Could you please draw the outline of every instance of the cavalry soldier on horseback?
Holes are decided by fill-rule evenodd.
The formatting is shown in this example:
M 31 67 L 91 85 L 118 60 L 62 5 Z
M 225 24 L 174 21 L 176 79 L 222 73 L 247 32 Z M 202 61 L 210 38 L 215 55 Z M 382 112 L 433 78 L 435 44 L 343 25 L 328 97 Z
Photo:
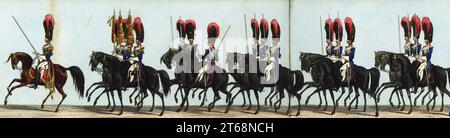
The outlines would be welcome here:
M 137 16 L 134 20 L 133 27 L 134 30 L 136 35 L 136 44 L 137 45 L 133 46 L 132 57 L 130 62 L 131 62 L 133 66 L 130 69 L 130 71 L 134 71 L 133 70 L 137 72 L 137 74 L 140 74 L 141 72 L 142 66 L 143 68 L 142 60 L 144 52 L 144 48 L 145 48 L 142 44 L 144 40 L 144 28 L 143 23 L 142 23 L 140 18 L 138 17 Z M 132 81 L 133 79 L 129 80 Z M 138 75 L 136 76 L 141 76 L 139 75 Z
M 267 42 L 269 31 L 269 26 L 268 21 L 264 18 L 260 20 L 260 29 L 261 35 L 259 51 L 259 58 L 257 58 L 261 61 L 267 61 L 268 55 L 268 47 Z
M 424 34 L 424 40 L 425 44 L 421 51 L 421 58 L 418 60 L 421 61 L 421 64 L 418 69 L 420 70 L 418 72 L 420 76 L 420 80 L 422 80 L 423 76 L 423 73 L 426 69 L 426 75 L 428 84 L 432 79 L 432 72 L 431 74 L 432 65 L 430 60 L 432 55 L 433 49 L 432 43 L 433 31 L 433 26 L 429 18 L 430 17 L 423 17 L 422 22 L 422 27 Z
M 341 43 L 343 35 L 343 30 L 342 23 L 340 19 L 341 18 L 335 18 L 334 22 L 333 23 L 333 27 L 335 35 L 336 41 L 336 46 L 334 48 L 334 55 L 339 59 L 341 58 L 342 54 L 342 48 L 343 50 Z
M 40 78 L 40 70 L 44 70 L 42 79 L 43 77 L 45 84 L 45 86 L 51 91 L 49 92 L 54 93 L 54 75 L 53 64 L 51 58 L 53 54 L 54 47 L 51 43 L 53 36 L 53 31 L 55 22 L 54 21 L 53 15 L 49 14 L 47 14 L 44 19 L 43 24 L 45 32 L 45 43 L 43 46 L 43 52 L 42 54 L 38 53 L 34 53 L 41 59 L 41 55 L 45 57 L 45 61 L 39 61 L 37 65 L 35 66 L 34 81 L 34 88 L 37 88 Z M 41 67 L 41 65 L 45 65 L 46 62 L 46 67 Z
M 259 41 L 258 43 L 259 39 L 259 28 L 258 21 L 254 18 L 252 19 L 251 20 L 251 26 L 253 34 L 252 37 L 253 37 L 252 52 L 257 58 L 259 55 Z
M 115 24 L 116 44 L 115 53 L 112 53 L 121 60 L 124 58 L 120 56 L 124 55 L 123 54 L 123 50 L 125 45 L 124 38 L 125 40 L 125 33 L 123 28 L 124 25 L 122 21 L 122 16 L 120 10 L 119 12 L 119 16 L 116 25 Z
M 187 32 L 186 34 L 186 30 L 185 26 L 186 22 L 180 19 L 178 20 L 177 20 L 176 24 L 176 28 L 178 32 L 180 40 L 179 39 L 180 43 L 178 44 L 178 48 L 181 49 L 185 48 L 186 42 L 185 43 Z
M 208 42 L 209 48 L 205 49 L 204 56 L 203 54 L 202 59 L 204 67 L 201 70 L 200 68 L 199 74 L 197 80 L 199 80 L 203 79 L 205 75 L 204 75 L 206 72 L 206 79 L 205 83 L 207 84 L 207 82 L 211 81 L 214 76 L 213 75 L 217 67 L 217 61 L 219 60 L 218 53 L 218 49 L 215 48 L 215 44 L 216 40 L 219 36 L 220 32 L 218 24 L 215 22 L 213 22 L 208 25 L 207 30 L 208 38 Z
M 197 71 L 199 70 L 196 68 L 194 68 L 194 64 L 198 61 L 194 61 L 196 58 L 201 57 L 197 54 L 199 53 L 197 49 L 198 44 L 194 44 L 195 33 L 196 27 L 196 23 L 194 20 L 190 19 L 185 21 L 186 26 L 185 26 L 188 40 L 189 42 L 186 47 L 186 48 L 183 53 L 186 56 L 190 56 L 190 60 L 183 59 L 183 61 L 190 61 L 190 72 L 193 73 Z
M 265 69 L 266 75 L 266 81 L 267 81 L 271 80 L 272 76 L 273 75 L 271 74 L 276 75 L 278 74 L 274 72 L 273 70 L 275 69 L 278 70 L 278 62 L 280 57 L 281 59 L 280 48 L 278 44 L 280 41 L 280 26 L 276 19 L 273 19 L 271 22 L 272 40 L 272 45 L 269 50 L 269 54 L 268 65 Z M 278 79 L 273 79 L 274 84 Z
M 123 60 L 127 60 L 133 55 L 131 54 L 133 51 L 134 38 L 133 29 L 133 23 L 132 19 L 131 12 L 129 12 L 127 19 L 122 19 L 122 25 L 124 34 L 125 42 L 124 40 L 125 45 L 123 48 Z
M 411 63 L 415 60 L 413 54 L 413 48 L 414 44 L 411 44 L 410 40 L 411 34 L 411 24 L 408 17 L 406 16 L 404 16 L 401 21 L 401 25 L 404 31 L 404 35 L 405 45 L 404 44 L 405 56 L 406 54 L 409 58 Z
M 324 27 L 326 34 L 326 40 L 327 44 L 326 49 L 326 53 L 328 58 L 335 62 L 339 60 L 336 56 L 335 53 L 335 46 L 332 45 L 333 41 L 334 29 L 334 25 L 332 19 L 331 20 L 330 18 L 325 21 L 325 25 Z
M 420 59 L 419 58 L 420 53 L 422 45 L 419 42 L 420 35 L 421 31 L 421 24 L 420 19 L 417 15 L 413 15 L 411 19 L 411 25 L 413 29 L 413 39 L 414 43 L 412 48 L 412 52 L 415 59 L 416 60 Z
M 355 69 L 356 67 L 353 61 L 355 54 L 355 48 L 353 45 L 353 44 L 355 37 L 355 26 L 351 18 L 350 17 L 346 17 L 344 21 L 345 23 L 345 27 L 347 35 L 347 41 L 348 45 L 345 49 L 345 52 L 343 57 L 344 61 L 345 64 L 341 67 L 341 71 L 343 79 L 342 81 L 346 82 L 350 82 L 354 77 L 355 73 Z

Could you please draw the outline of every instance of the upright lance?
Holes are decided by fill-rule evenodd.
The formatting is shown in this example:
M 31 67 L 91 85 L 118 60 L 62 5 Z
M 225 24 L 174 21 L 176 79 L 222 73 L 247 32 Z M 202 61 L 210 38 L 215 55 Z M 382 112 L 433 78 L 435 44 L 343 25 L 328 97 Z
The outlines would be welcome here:
M 35 53 L 39 53 L 37 51 L 27 36 L 23 30 L 18 22 L 14 16 L 12 16 L 12 17 L 16 24 L 19 28 L 26 39 Z

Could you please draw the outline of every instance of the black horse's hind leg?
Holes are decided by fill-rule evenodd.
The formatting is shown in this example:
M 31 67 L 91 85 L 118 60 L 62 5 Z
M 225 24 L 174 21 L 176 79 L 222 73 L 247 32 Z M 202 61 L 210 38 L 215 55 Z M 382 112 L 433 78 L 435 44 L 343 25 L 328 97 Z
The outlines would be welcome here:
M 109 94 L 107 91 L 109 90 L 105 88 L 104 92 L 103 90 L 102 93 L 99 94 L 94 101 L 93 106 L 94 108 L 96 106 L 99 99 L 104 93 L 106 93 L 108 98 L 107 97 L 108 101 L 108 106 L 107 107 L 111 106 L 110 105 L 110 101 Z
M 257 105 L 257 109 L 254 114 L 258 114 L 260 109 L 259 96 L 259 94 L 257 90 L 253 90 L 256 100 Z
M 115 111 L 116 105 L 114 97 L 114 91 L 113 90 L 109 90 L 109 92 L 111 95 L 113 103 L 113 106 L 110 111 L 111 112 Z
M 331 115 L 334 115 L 336 110 L 337 105 L 336 104 L 333 91 L 331 89 L 329 90 L 333 103 L 333 112 L 332 110 Z
M 123 113 L 124 106 L 123 105 L 122 97 L 122 93 L 120 89 L 117 90 L 119 99 L 121 106 L 121 107 L 120 111 L 118 115 L 122 115 Z
M 178 112 L 182 111 L 181 110 L 184 106 L 184 105 L 187 101 L 189 93 L 189 91 L 186 87 L 184 90 L 185 94 L 182 99 L 182 101 L 179 108 L 175 111 Z M 187 109 L 187 106 L 186 107 Z
M 207 94 L 207 89 L 204 89 L 203 91 L 199 93 L 199 99 L 199 101 L 201 96 L 200 95 L 203 94 L 203 98 L 202 101 L 200 105 L 200 107 L 203 107 L 205 103 L 206 98 L 207 100 L 206 92 Z
M 364 103 L 363 112 L 366 112 L 367 101 L 366 94 L 368 93 L 364 92 L 363 93 Z
M 154 110 L 155 106 L 155 93 L 157 92 L 151 91 L 150 90 L 152 97 L 152 106 L 149 111 L 150 112 L 152 112 Z M 160 96 L 159 94 L 158 96 Z
M 441 90 L 440 89 L 441 95 L 441 107 L 439 111 L 439 112 L 443 112 L 444 104 L 444 92 Z
M 435 88 L 432 88 L 433 94 L 433 95 L 432 99 L 428 101 L 426 106 L 427 108 L 428 113 L 430 111 L 429 106 L 432 101 L 435 100 L 436 96 L 437 98 L 437 93 Z
M 396 93 L 397 95 L 397 99 L 398 97 L 398 92 L 397 94 L 396 91 L 392 91 L 391 96 L 390 94 L 389 100 L 388 100 L 391 107 L 394 108 L 395 108 L 395 107 L 392 101 L 392 98 L 395 92 Z
M 421 105 L 423 106 L 425 103 L 425 99 L 431 92 L 431 90 L 429 90 L 422 98 Z
M 400 111 L 404 111 L 405 107 L 406 104 L 405 104 L 403 92 L 402 90 L 398 90 L 396 91 L 400 93 L 400 94 L 402 105 L 401 109 L 400 110 Z M 400 101 L 399 102 L 400 104 Z M 398 109 L 398 106 L 397 107 Z
M 286 115 L 289 115 L 290 111 L 291 103 L 291 97 L 292 97 L 290 93 L 288 93 L 288 107 L 286 113 Z
M 213 88 L 214 95 L 214 99 L 208 106 L 208 112 L 210 112 L 214 106 L 217 101 L 221 99 L 219 94 L 218 91 L 219 90 L 214 90 Z
M 328 107 L 327 97 L 326 90 L 323 90 L 324 98 L 325 104 L 324 111 L 326 111 Z M 334 101 L 334 100 L 333 99 L 333 101 Z
M 247 93 L 248 100 L 249 102 L 249 107 L 248 105 L 247 110 L 250 110 L 252 106 L 251 95 L 250 90 L 247 89 L 245 92 Z
M 274 97 L 278 94 L 278 91 L 274 90 L 274 94 L 271 96 L 269 100 L 270 106 L 275 106 L 271 103 L 274 103 L 272 102 Z
M 411 93 L 409 89 L 406 89 L 408 98 L 409 99 L 410 109 L 408 112 L 408 114 L 411 114 L 413 110 L 412 100 L 411 97 Z

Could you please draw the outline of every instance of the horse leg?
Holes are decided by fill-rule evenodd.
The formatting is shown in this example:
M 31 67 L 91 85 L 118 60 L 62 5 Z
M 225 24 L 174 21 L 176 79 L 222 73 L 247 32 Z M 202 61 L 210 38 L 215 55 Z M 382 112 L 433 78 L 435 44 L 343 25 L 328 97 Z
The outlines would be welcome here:
M 115 104 L 114 94 L 113 90 L 109 90 L 109 92 L 112 98 L 113 104 L 113 106 L 110 111 L 111 112 L 115 111 L 116 103 Z
M 344 106 L 347 106 L 347 102 L 350 98 L 351 94 L 353 93 L 353 89 L 349 89 L 349 92 L 347 96 L 344 100 Z M 343 86 L 342 89 L 345 89 Z
M 106 87 L 105 90 L 101 91 L 103 92 L 99 94 L 94 101 L 93 106 L 94 108 L 96 106 L 99 99 L 104 93 L 107 93 L 108 100 L 108 104 L 107 108 L 109 108 L 110 104 L 110 102 L 109 93 L 107 92 L 108 90 Z
M 184 90 L 185 94 L 182 98 L 182 101 L 179 108 L 175 111 L 178 112 L 182 111 L 181 110 L 184 106 L 184 105 L 187 101 L 189 93 L 189 91 L 186 87 Z M 187 110 L 186 108 L 185 110 Z
M 201 100 L 201 94 L 203 94 L 203 99 L 201 105 L 200 103 L 200 107 L 203 107 L 205 102 L 205 100 L 207 97 L 206 98 L 206 93 L 207 89 L 204 89 L 203 91 L 199 93 L 199 100 Z
M 274 97 L 278 94 L 278 92 L 275 88 L 274 90 L 274 94 L 270 97 L 269 102 L 271 107 L 272 105 L 272 101 Z
M 19 79 L 15 78 L 17 79 L 13 79 L 7 87 L 7 90 L 9 93 L 11 85 L 15 82 L 21 82 L 22 80 L 23 79 Z
M 328 107 L 327 97 L 326 90 L 323 90 L 324 100 L 325 102 L 325 106 L 323 111 L 326 111 Z
M 437 93 L 435 88 L 433 88 L 432 91 L 433 91 L 433 95 L 432 99 L 430 99 L 427 103 L 426 108 L 427 106 L 427 111 L 429 112 L 430 111 L 429 106 L 432 101 L 435 100 L 436 96 L 437 98 Z
M 246 100 L 244 91 L 241 91 L 241 92 L 243 99 L 243 105 L 242 103 L 241 107 L 245 107 L 246 105 Z M 251 98 L 249 97 L 248 97 L 249 99 Z
M 254 94 L 256 98 L 257 105 L 257 109 L 254 114 L 255 114 L 255 115 L 259 113 L 260 107 L 259 99 L 259 95 L 257 90 L 253 90 Z
M 301 99 L 301 95 L 296 93 L 293 94 L 296 96 L 298 103 L 298 107 L 297 111 L 296 116 L 299 116 L 300 115 L 301 105 L 301 101 L 300 103 Z
M 149 112 L 153 112 L 153 111 L 155 107 L 155 93 L 157 92 L 154 91 L 150 91 L 152 96 L 152 106 L 149 111 Z M 159 97 L 159 94 L 158 95 Z M 161 96 L 160 95 L 160 97 L 161 97 Z
M 265 97 L 265 101 L 264 105 L 267 106 L 267 102 L 269 98 L 273 93 L 275 91 L 271 90 L 273 91 L 270 91 L 268 95 Z
M 336 106 L 337 108 L 336 103 L 334 98 L 334 94 L 332 90 L 331 89 L 329 90 L 333 103 L 333 112 L 332 110 L 331 115 L 334 115 L 336 110 Z
M 181 87 L 179 85 L 174 95 L 175 102 L 178 103 L 178 98 L 177 98 L 179 90 L 180 91 L 181 91 Z
M 6 96 L 4 101 L 4 105 L 7 105 L 7 101 L 10 95 L 11 97 L 12 95 L 12 91 L 16 90 L 15 89 L 28 85 L 24 83 L 22 83 L 13 87 L 9 90 L 7 95 Z
M 56 88 L 60 94 L 61 94 L 62 98 L 58 105 L 57 106 L 56 110 L 54 111 L 57 112 L 59 111 L 59 108 L 60 106 L 67 96 L 67 93 L 66 95 L 62 87 L 60 86 L 56 86 Z
M 345 92 L 345 89 L 341 89 L 343 90 L 340 95 L 336 101 L 336 106 L 339 107 L 339 100 L 341 99 Z
M 421 90 L 417 96 L 416 97 L 414 101 L 414 106 L 418 105 L 417 104 L 416 105 L 417 101 L 422 94 L 422 93 L 426 90 L 422 89 Z M 422 105 L 423 105 L 423 104 L 422 103 Z
M 359 95 L 360 97 L 358 88 L 354 87 L 355 91 L 358 91 L 358 98 L 355 97 L 356 101 L 356 103 L 354 109 L 358 109 L 359 103 Z
M 403 111 L 405 108 L 405 104 L 403 92 L 402 90 L 398 90 L 399 94 L 400 92 L 401 101 L 402 99 L 401 103 L 402 101 L 402 106 L 400 110 Z M 400 104 L 400 101 L 399 102 Z
M 425 102 L 425 99 L 431 92 L 429 89 L 426 94 L 422 97 L 421 105 L 423 106 Z
M 162 116 L 164 114 L 165 108 L 164 94 L 157 90 L 153 90 L 152 93 L 156 93 L 161 99 L 162 104 L 162 108 L 160 113 L 159 116 Z
M 44 105 L 47 99 L 50 97 L 51 93 L 49 91 L 49 93 L 43 101 L 41 105 L 41 111 L 44 107 Z
M 91 92 L 90 94 L 89 92 L 88 99 L 87 98 L 88 102 L 90 102 L 92 94 L 97 90 L 97 89 L 106 87 L 108 85 L 97 85 Z
M 134 103 L 132 101 L 132 96 L 136 93 L 138 89 L 136 87 L 133 92 L 130 94 L 129 98 L 130 104 Z M 135 99 L 135 104 L 137 102 Z
M 351 106 L 359 97 L 359 90 L 357 89 L 355 89 L 355 96 L 351 102 L 350 102 L 348 107 L 348 111 L 351 111 Z M 356 105 L 358 104 L 357 102 Z
M 402 102 L 404 106 L 404 99 L 403 92 L 401 91 L 396 91 L 397 100 L 397 104 L 396 108 L 400 108 L 400 104 L 402 104 Z M 403 105 L 402 108 L 404 107 Z
M 390 106 L 393 108 L 395 108 L 395 107 L 392 101 L 392 98 L 395 92 L 397 95 L 397 99 L 398 97 L 398 93 L 396 91 L 392 91 L 388 101 L 389 101 Z M 398 98 L 398 100 L 399 100 L 399 99 Z
M 319 103 L 317 107 L 317 108 L 321 108 L 322 106 L 322 98 L 320 90 L 317 94 L 318 94 L 319 99 Z
M 367 101 L 366 96 L 367 93 L 363 91 L 364 104 L 363 111 L 364 112 L 366 112 Z
M 96 89 L 98 87 L 98 85 L 103 84 L 105 83 L 102 81 L 98 82 L 96 82 L 91 85 L 86 91 L 86 95 L 89 97 L 87 97 L 88 99 L 88 103 L 90 101 L 92 94 Z M 97 86 L 91 93 L 89 93 L 90 89 L 94 86 Z
M 214 106 L 215 102 L 216 102 L 221 99 L 219 94 L 218 91 L 213 89 L 214 95 L 214 99 L 208 106 L 208 112 L 210 112 Z
M 410 109 L 408 113 L 409 114 L 411 114 L 413 110 L 412 101 L 411 97 L 411 93 L 409 89 L 406 89 L 408 98 L 409 99 Z
M 290 111 L 291 103 L 291 97 L 292 97 L 290 93 L 288 93 L 288 107 L 286 113 L 286 115 L 289 115 Z
M 439 112 L 443 112 L 444 102 L 444 92 L 441 90 L 440 89 L 441 95 L 441 107 L 439 111 Z
M 249 91 L 248 89 L 245 91 L 247 94 L 248 99 L 249 103 L 249 107 L 248 105 L 247 110 L 250 110 L 252 106 L 251 97 L 250 89 Z
M 122 93 L 120 89 L 117 90 L 119 98 L 119 99 L 121 106 L 121 107 L 120 111 L 118 115 L 122 115 L 123 113 L 124 106 L 123 105 L 122 97 Z
M 320 92 L 319 88 L 318 88 L 314 91 L 312 92 L 314 93 L 312 93 L 306 98 L 305 105 L 308 105 L 309 100 L 313 95 L 314 94 Z
M 280 97 L 279 97 L 277 109 L 280 109 L 281 107 L 282 99 L 285 97 L 284 92 L 285 91 L 281 91 L 279 94 Z M 275 106 L 275 105 L 274 104 L 274 106 Z

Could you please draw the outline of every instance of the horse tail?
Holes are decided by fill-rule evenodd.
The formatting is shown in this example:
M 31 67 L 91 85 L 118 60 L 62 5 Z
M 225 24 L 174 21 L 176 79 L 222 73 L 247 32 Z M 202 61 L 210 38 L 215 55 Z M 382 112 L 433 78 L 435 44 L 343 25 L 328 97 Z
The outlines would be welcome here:
M 371 80 L 370 83 L 370 91 L 373 95 L 374 94 L 379 84 L 380 74 L 379 70 L 376 68 L 374 67 L 370 69 L 369 70 Z
M 447 73 L 448 81 L 450 85 L 450 68 L 445 68 L 445 69 Z
M 164 94 L 166 97 L 169 93 L 170 91 L 171 81 L 170 83 L 170 78 L 167 72 L 163 70 L 158 70 L 158 72 L 161 82 L 163 89 Z
M 70 66 L 72 67 L 66 68 L 65 69 L 70 71 L 73 81 L 73 83 L 75 84 L 75 88 L 77 92 L 78 90 L 79 96 L 83 98 L 84 96 L 84 89 L 85 79 L 83 73 L 79 67 L 75 66 Z
M 304 77 L 301 71 L 299 70 L 294 70 L 293 72 L 295 75 L 295 82 L 293 86 L 293 91 L 296 92 L 300 91 L 304 86 Z

